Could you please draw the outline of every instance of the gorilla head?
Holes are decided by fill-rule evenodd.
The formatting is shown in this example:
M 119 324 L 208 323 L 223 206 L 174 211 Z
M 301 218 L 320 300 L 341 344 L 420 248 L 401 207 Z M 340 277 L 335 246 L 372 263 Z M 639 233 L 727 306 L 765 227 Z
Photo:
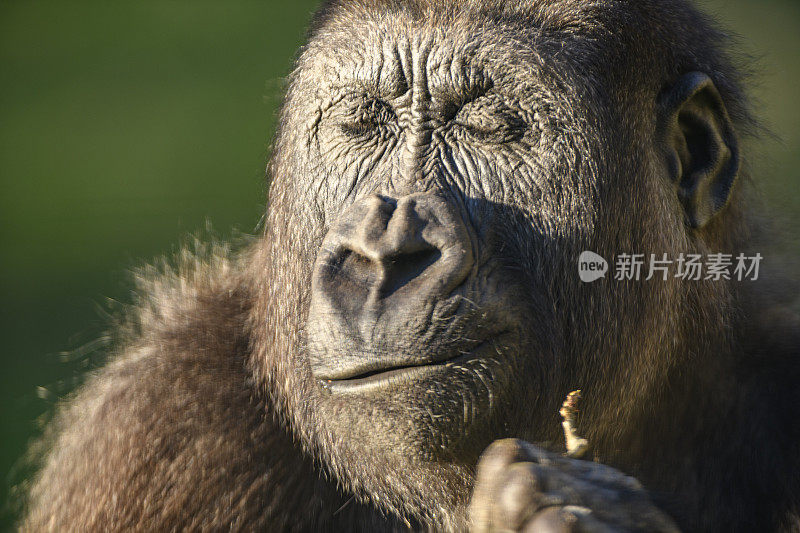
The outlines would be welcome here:
M 403 515 L 438 516 L 464 502 L 477 456 L 494 438 L 513 436 L 541 442 L 559 440 L 558 405 L 569 390 L 584 388 L 589 437 L 610 454 L 622 439 L 637 440 L 629 432 L 644 400 L 652 411 L 666 376 L 685 366 L 690 357 L 725 339 L 724 305 L 731 297 L 730 284 L 673 280 L 580 282 L 575 267 L 583 249 L 608 257 L 624 252 L 661 255 L 735 249 L 745 224 L 735 199 L 739 160 L 734 122 L 744 129 L 749 122 L 729 65 L 717 45 L 719 37 L 692 8 L 670 9 L 669 3 L 593 2 L 364 2 L 330 2 L 317 16 L 290 82 L 270 170 L 272 178 L 266 240 L 253 277 L 262 281 L 255 330 L 260 339 L 254 365 L 271 384 L 282 419 L 345 487 Z

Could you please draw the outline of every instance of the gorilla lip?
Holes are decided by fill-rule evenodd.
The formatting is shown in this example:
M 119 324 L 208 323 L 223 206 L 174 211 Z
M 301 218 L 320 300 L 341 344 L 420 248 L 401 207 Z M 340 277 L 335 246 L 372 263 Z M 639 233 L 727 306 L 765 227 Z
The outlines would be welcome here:
M 323 387 L 333 393 L 362 393 L 404 385 L 444 370 L 455 365 L 477 357 L 479 351 L 493 341 L 497 337 L 478 343 L 474 348 L 466 352 L 448 359 L 412 365 L 398 365 L 374 369 L 348 378 L 336 379 L 320 378 L 320 382 Z
M 423 365 L 400 367 L 395 367 L 388 369 L 379 369 L 359 377 L 337 380 L 321 380 L 323 387 L 335 393 L 348 393 L 365 392 L 378 389 L 383 389 L 417 379 L 443 368 L 449 363 L 453 363 L 452 359 L 445 362 Z

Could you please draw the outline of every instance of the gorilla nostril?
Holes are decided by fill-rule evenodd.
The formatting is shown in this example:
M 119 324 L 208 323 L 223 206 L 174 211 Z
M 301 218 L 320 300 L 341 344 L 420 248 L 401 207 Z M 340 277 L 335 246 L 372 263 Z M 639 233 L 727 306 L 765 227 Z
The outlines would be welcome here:
M 384 296 L 388 296 L 413 280 L 422 276 L 426 269 L 427 269 L 439 260 L 441 256 L 441 252 L 438 248 L 432 247 L 426 247 L 426 248 L 409 253 L 398 254 L 389 258 L 385 265 L 386 271 L 386 277 L 382 285 L 381 289 Z
M 368 258 L 351 249 L 344 249 L 336 260 L 333 266 L 336 271 L 345 276 L 352 282 L 363 285 L 370 286 L 377 282 L 380 274 L 379 265 Z

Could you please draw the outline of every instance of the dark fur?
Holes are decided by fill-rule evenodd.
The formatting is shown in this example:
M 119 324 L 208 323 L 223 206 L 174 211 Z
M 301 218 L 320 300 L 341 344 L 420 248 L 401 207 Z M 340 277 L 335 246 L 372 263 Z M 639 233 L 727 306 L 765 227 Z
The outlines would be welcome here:
M 509 436 L 559 445 L 558 405 L 568 390 L 584 389 L 583 428 L 599 459 L 638 478 L 685 530 L 796 530 L 800 506 L 800 339 L 798 322 L 765 283 L 681 282 L 580 285 L 574 278 L 574 252 L 590 248 L 608 257 L 621 252 L 761 251 L 744 171 L 726 208 L 704 229 L 685 228 L 678 205 L 657 172 L 657 96 L 684 72 L 703 71 L 713 79 L 743 140 L 757 133 L 725 35 L 682 0 L 536 1 L 339 0 L 327 3 L 315 17 L 306 48 L 291 79 L 270 170 L 273 179 L 265 236 L 235 258 L 214 252 L 169 274 L 144 276 L 142 299 L 117 356 L 63 406 L 52 429 L 53 445 L 31 491 L 25 530 L 317 529 L 371 529 L 409 526 L 462 527 L 477 454 L 494 439 Z M 444 27 L 450 37 L 504 50 L 498 34 L 511 35 L 522 43 L 504 53 L 547 58 L 543 96 L 561 122 L 552 159 L 536 161 L 564 178 L 584 176 L 568 189 L 582 209 L 541 221 L 525 195 L 514 198 L 506 218 L 496 223 L 529 287 L 542 289 L 526 303 L 541 358 L 518 368 L 496 368 L 497 383 L 508 383 L 507 393 L 494 391 L 499 407 L 442 429 L 423 416 L 397 426 L 391 417 L 369 416 L 367 406 L 354 405 L 348 426 L 330 418 L 352 406 L 325 404 L 304 366 L 303 317 L 307 317 L 310 271 L 318 246 L 338 211 L 368 190 L 410 191 L 456 187 L 443 173 L 430 181 L 417 167 L 370 175 L 358 190 L 309 181 L 324 171 L 310 154 L 324 144 L 303 106 L 331 95 L 307 93 L 321 79 L 317 57 L 347 49 L 382 23 L 401 33 L 405 24 L 418 25 L 422 34 Z M 468 178 L 455 196 L 489 201 Z M 569 220 L 569 228 L 552 227 L 552 220 Z M 520 66 L 509 60 L 508 72 L 523 74 Z M 550 274 L 546 284 L 536 277 L 539 271 Z M 396 433 L 410 437 L 395 444 Z

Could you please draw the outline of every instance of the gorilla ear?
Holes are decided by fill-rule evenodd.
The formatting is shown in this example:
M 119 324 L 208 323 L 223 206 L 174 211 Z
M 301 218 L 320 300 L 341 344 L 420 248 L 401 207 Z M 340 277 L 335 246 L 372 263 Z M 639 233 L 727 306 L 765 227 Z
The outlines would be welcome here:
M 726 205 L 739 170 L 739 156 L 737 136 L 723 102 L 712 80 L 704 73 L 694 72 L 685 75 L 661 97 L 661 107 L 669 172 L 677 188 L 678 197 L 685 211 L 687 223 L 691 228 L 701 228 Z

